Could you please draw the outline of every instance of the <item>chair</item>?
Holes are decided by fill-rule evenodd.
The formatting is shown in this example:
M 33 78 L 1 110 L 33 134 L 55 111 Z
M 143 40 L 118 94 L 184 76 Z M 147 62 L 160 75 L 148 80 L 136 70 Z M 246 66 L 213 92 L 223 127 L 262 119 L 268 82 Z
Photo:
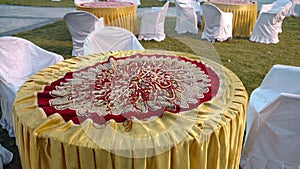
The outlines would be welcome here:
M 74 4 L 77 5 L 81 4 L 82 3 L 92 2 L 96 2 L 99 0 L 74 0 Z
M 152 8 L 152 11 L 149 12 L 145 12 L 142 17 L 140 27 L 140 32 L 138 38 L 140 40 L 144 39 L 145 40 L 154 40 L 159 42 L 164 40 L 166 36 L 164 32 L 164 27 L 165 19 L 169 4 L 169 2 L 166 2 L 164 6 L 161 9 L 157 10 L 157 8 Z
M 141 5 L 141 1 L 139 0 L 108 0 L 106 1 L 110 1 L 115 2 L 113 1 L 118 2 L 130 2 L 135 4 L 136 6 L 136 7 L 140 5 Z
M 67 13 L 66 13 L 63 18 L 66 23 L 68 27 L 68 29 L 72 37 L 72 41 L 73 47 L 72 52 L 72 56 L 82 56 L 83 54 L 83 44 L 85 39 L 88 35 L 90 33 L 96 29 L 99 28 L 103 28 L 104 26 L 104 19 L 102 18 L 99 19 L 94 15 L 88 12 L 82 11 L 72 11 Z
M 203 14 L 204 20 L 204 28 L 201 37 L 202 39 L 206 39 L 211 42 L 215 42 L 215 40 L 221 42 L 232 38 L 232 27 L 233 13 L 229 12 L 225 12 L 221 11 L 218 7 L 210 3 L 206 3 L 201 6 Z
M 189 3 L 180 3 L 178 0 L 174 0 L 175 4 L 177 18 L 176 19 L 176 24 L 175 29 L 179 35 L 180 34 L 181 34 L 189 32 L 193 34 L 197 34 L 198 33 L 197 20 L 197 16 L 194 7 Z
M 8 164 L 12 161 L 13 157 L 13 155 L 10 151 L 5 148 L 0 144 L 0 169 L 3 169 L 3 166 Z
M 261 124 L 265 125 L 266 121 L 261 121 L 261 117 L 271 113 L 271 111 L 278 111 L 280 107 L 278 104 L 282 104 L 284 102 L 280 101 L 282 97 L 287 98 L 294 98 L 296 101 L 300 94 L 300 67 L 291 66 L 285 65 L 281 65 L 277 64 L 272 67 L 267 74 L 263 80 L 260 86 L 251 93 L 247 111 L 247 117 L 246 119 L 247 123 L 245 141 L 241 161 L 241 165 L 243 169 L 254 168 L 279 168 L 277 167 L 267 167 L 255 166 L 258 165 L 270 165 L 272 164 L 275 156 L 280 157 L 280 155 L 269 152 L 271 156 L 259 156 L 257 155 L 263 152 L 259 152 L 263 149 L 257 149 L 257 145 L 253 148 L 252 142 L 256 144 L 271 144 L 275 142 L 261 143 L 261 139 L 256 142 L 256 135 L 261 129 Z M 283 122 L 285 118 L 289 118 L 291 117 L 297 119 L 297 115 L 299 118 L 299 106 L 294 113 L 298 113 L 292 116 L 288 116 L 289 111 L 284 112 L 286 117 L 281 117 Z M 288 105 L 283 105 L 287 110 L 291 107 L 294 108 L 294 106 Z M 270 160 L 269 164 L 265 164 L 267 159 Z M 277 159 L 278 161 L 288 162 L 286 161 Z M 275 118 L 273 112 L 271 116 Z M 290 120 L 291 125 L 295 125 Z M 285 96 L 290 94 L 294 96 Z M 300 154 L 299 149 L 298 150 L 298 154 Z M 264 132 L 262 135 L 266 135 Z M 298 157 L 298 163 L 300 158 Z M 300 103 L 298 100 L 298 105 Z M 287 139 L 283 137 L 282 139 Z M 298 121 L 300 120 L 298 117 Z M 290 124 L 286 124 L 287 126 Z M 298 125 L 298 129 L 300 128 Z M 281 94 L 286 93 L 288 94 Z
M 277 0 L 271 4 L 261 5 L 261 10 L 253 28 L 252 33 L 250 37 L 250 41 L 268 44 L 273 43 L 275 44 L 279 42 L 278 34 L 282 32 L 282 23 L 285 17 L 287 16 L 292 4 L 291 1 L 287 0 Z
M 244 169 L 298 169 L 300 165 L 300 95 L 293 94 L 281 93 L 280 95 L 272 100 L 264 107 L 260 111 L 256 111 L 253 109 L 248 110 L 246 114 L 250 113 L 253 117 L 251 121 L 250 128 L 247 129 L 248 134 L 245 141 L 242 153 L 240 166 Z
M 29 77 L 37 72 L 42 69 L 48 66 L 64 60 L 62 56 L 45 50 L 37 46 L 31 42 L 22 38 L 6 36 L 4 37 L 0 37 L 0 56 L 1 60 L 0 65 L 0 100 L 1 104 L 2 116 L 0 122 L 3 128 L 8 129 L 9 136 L 14 137 L 13 125 L 13 121 L 12 108 L 16 94 L 19 88 Z
M 300 0 L 290 0 L 292 1 L 292 5 L 290 9 L 289 14 L 291 16 L 300 17 Z
M 84 55 L 100 53 L 101 52 L 105 52 L 121 50 L 144 50 L 143 46 L 140 44 L 138 40 L 133 33 L 123 28 L 110 26 L 108 26 L 101 29 L 97 29 L 91 33 L 89 34 L 84 43 Z

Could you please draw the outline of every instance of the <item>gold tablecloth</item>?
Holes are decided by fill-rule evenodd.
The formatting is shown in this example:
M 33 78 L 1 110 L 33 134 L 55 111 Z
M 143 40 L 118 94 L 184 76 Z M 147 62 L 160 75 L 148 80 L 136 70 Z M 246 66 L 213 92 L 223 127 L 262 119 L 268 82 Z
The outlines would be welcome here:
M 33 76 L 23 84 L 17 94 L 13 108 L 15 134 L 23 169 L 45 169 L 82 168 L 129 169 L 133 168 L 144 169 L 154 168 L 159 169 L 238 169 L 245 125 L 245 115 L 248 99 L 247 93 L 242 83 L 236 75 L 228 69 L 210 60 L 190 54 L 178 52 L 150 50 L 143 51 L 125 51 L 101 54 L 72 58 L 42 70 Z M 144 120 L 132 119 L 131 123 L 111 121 L 101 128 L 88 119 L 79 124 L 74 124 L 72 120 L 66 121 L 57 113 L 47 116 L 44 110 L 38 106 L 37 93 L 42 92 L 51 83 L 65 76 L 67 72 L 76 72 L 90 66 L 108 61 L 109 56 L 122 59 L 137 54 L 150 56 L 169 55 L 187 59 L 193 62 L 202 63 L 214 71 L 219 80 L 218 89 L 214 97 L 190 110 L 179 113 L 164 112 L 161 117 Z M 186 75 L 178 66 L 175 70 L 181 75 Z M 113 60 L 110 66 L 117 66 Z M 197 81 L 201 84 L 211 81 Z M 87 70 L 93 72 L 95 68 L 91 68 Z M 191 71 L 195 67 L 188 67 Z M 191 81 L 185 84 L 195 83 Z M 77 85 L 76 80 L 73 85 Z M 187 98 L 190 102 L 194 101 Z
M 232 12 L 233 14 L 233 37 L 250 37 L 252 33 L 253 28 L 257 17 L 257 3 L 253 4 L 225 4 L 213 2 L 211 3 L 215 5 L 223 11 L 226 12 Z
M 137 24 L 136 7 L 133 3 L 127 2 L 116 2 L 100 1 L 98 2 L 92 2 L 80 4 L 76 6 L 76 10 L 81 10 L 89 12 L 93 14 L 99 18 L 102 17 L 104 18 L 104 24 L 107 26 L 115 26 L 124 28 L 134 33 L 135 34 L 137 34 Z

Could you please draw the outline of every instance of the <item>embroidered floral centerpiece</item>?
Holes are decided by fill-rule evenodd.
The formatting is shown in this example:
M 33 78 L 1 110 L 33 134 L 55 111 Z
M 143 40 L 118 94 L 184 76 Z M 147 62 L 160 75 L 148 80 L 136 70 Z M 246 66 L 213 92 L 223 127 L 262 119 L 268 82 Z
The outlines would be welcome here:
M 134 118 L 142 120 L 147 120 L 154 116 L 161 117 L 165 112 L 178 113 L 196 108 L 202 103 L 210 100 L 216 95 L 219 85 L 219 80 L 214 71 L 202 63 L 179 56 L 135 54 L 127 57 L 117 58 L 112 56 L 105 62 L 99 62 L 92 66 L 87 67 L 78 71 L 66 73 L 64 77 L 53 82 L 45 88 L 43 92 L 38 93 L 38 104 L 45 112 L 48 116 L 55 113 L 59 113 L 66 121 L 71 120 L 77 124 L 89 118 L 98 124 L 104 124 L 111 119 L 121 123 Z

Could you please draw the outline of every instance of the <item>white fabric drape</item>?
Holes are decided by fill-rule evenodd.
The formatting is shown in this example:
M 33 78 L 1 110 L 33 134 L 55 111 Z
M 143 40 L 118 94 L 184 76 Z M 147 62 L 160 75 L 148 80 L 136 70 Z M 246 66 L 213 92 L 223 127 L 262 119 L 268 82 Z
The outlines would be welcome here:
M 275 44 L 279 42 L 278 34 L 282 32 L 281 26 L 284 19 L 287 16 L 292 4 L 291 1 L 287 0 L 278 0 L 273 3 L 268 5 L 262 5 L 262 10 L 261 10 L 257 19 L 254 26 L 252 33 L 250 37 L 250 41 L 251 41 L 268 44 L 273 43 Z
M 0 37 L 0 95 L 1 108 L 2 112 L 2 116 L 0 122 L 3 128 L 7 130 L 10 137 L 14 137 L 13 120 L 12 112 L 12 108 L 16 94 L 20 86 L 32 75 L 42 69 L 48 66 L 64 60 L 62 56 L 45 50 L 37 46 L 31 42 L 24 39 L 15 37 L 6 36 L 4 37 Z
M 152 40 L 159 41 L 159 42 L 164 40 L 166 36 L 164 32 L 164 27 L 165 19 L 169 5 L 169 2 L 166 2 L 164 6 L 161 8 L 160 9 L 154 8 L 149 12 L 144 13 L 141 20 L 139 37 L 137 38 L 140 40 L 144 39 L 145 40 Z
M 143 46 L 140 43 L 133 33 L 125 29 L 118 27 L 108 26 L 101 29 L 97 29 L 91 33 L 89 34 L 84 43 L 83 50 L 84 48 L 84 55 L 100 53 L 101 52 L 105 52 L 121 50 L 144 50 Z
M 201 6 L 202 8 L 205 25 L 201 37 L 202 39 L 206 39 L 211 42 L 213 42 L 217 40 L 221 42 L 226 40 L 232 38 L 232 24 L 233 14 L 230 12 L 225 12 L 221 11 L 218 7 L 210 3 L 206 3 Z
M 194 7 L 189 3 L 185 3 L 177 0 L 173 0 L 175 1 L 176 15 L 177 13 L 176 25 L 175 29 L 179 35 L 180 34 L 189 32 L 195 34 L 199 33 L 198 32 L 197 21 L 197 16 Z
M 3 169 L 3 166 L 8 164 L 12 161 L 13 157 L 13 156 L 12 152 L 11 152 L 4 147 L 0 144 L 0 169 Z
M 64 17 L 64 21 L 65 21 L 68 27 L 70 33 L 72 37 L 72 41 L 73 47 L 72 52 L 72 56 L 82 56 L 83 54 L 83 44 L 85 39 L 88 35 L 90 33 L 99 27 L 104 27 L 104 23 L 103 18 L 98 19 L 96 16 L 88 12 L 82 11 L 71 11 L 73 12 L 68 12 Z
M 244 169 L 279 169 L 283 168 L 288 169 L 297 169 L 300 165 L 300 127 L 299 123 L 300 117 L 300 85 L 300 68 L 298 67 L 283 65 L 274 65 L 270 70 L 264 79 L 261 85 L 251 93 L 247 111 L 247 119 L 246 134 L 241 159 L 241 167 Z

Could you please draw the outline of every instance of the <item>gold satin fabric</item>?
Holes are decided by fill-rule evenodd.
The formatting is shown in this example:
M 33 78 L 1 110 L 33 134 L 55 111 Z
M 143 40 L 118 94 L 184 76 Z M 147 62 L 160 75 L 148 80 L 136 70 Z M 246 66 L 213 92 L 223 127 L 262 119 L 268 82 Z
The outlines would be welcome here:
M 233 72 L 219 64 L 210 60 L 190 54 L 178 52 L 151 50 L 142 51 L 122 51 L 72 58 L 42 70 L 26 81 L 17 94 L 13 108 L 15 134 L 23 169 L 52 169 L 81 168 L 91 169 L 95 168 L 112 169 L 200 169 L 238 169 L 245 126 L 245 115 L 248 99 L 248 95 L 241 81 Z M 132 129 L 128 132 L 124 132 L 122 124 L 111 122 L 102 131 L 100 140 L 91 140 L 90 136 L 94 136 L 93 124 L 88 119 L 80 125 L 75 124 L 71 121 L 65 122 L 58 113 L 48 117 L 37 105 L 36 93 L 42 91 L 46 85 L 64 76 L 66 72 L 75 71 L 102 61 L 106 61 L 109 56 L 122 57 L 137 53 L 164 54 L 181 56 L 204 63 L 213 69 L 217 74 L 220 80 L 220 87 L 216 96 L 209 101 L 201 104 L 196 108 L 183 114 L 165 113 L 162 118 L 158 118 L 146 123 L 137 120 L 132 122 Z M 177 141 L 183 133 L 185 137 L 182 140 L 162 153 L 151 156 L 137 157 L 139 158 L 121 156 L 113 152 L 108 145 L 114 141 L 113 148 L 119 148 L 120 152 L 134 155 L 148 151 L 159 152 L 159 148 Z M 176 125 L 177 130 L 163 132 L 178 116 L 182 116 L 182 125 Z M 115 133 L 120 133 L 135 138 L 133 143 L 121 138 Z M 189 129 L 184 127 L 190 125 Z
M 250 37 L 252 33 L 253 28 L 257 17 L 257 3 L 253 4 L 227 4 L 211 3 L 215 5 L 223 11 L 226 12 L 232 12 L 233 14 L 233 33 L 232 31 L 233 37 Z M 204 27 L 202 25 L 202 31 Z
M 104 19 L 104 24 L 107 26 L 115 26 L 124 28 L 130 31 L 135 34 L 137 34 L 137 25 L 136 6 L 134 5 L 127 6 L 123 7 L 109 8 L 94 8 L 79 6 L 77 4 L 76 9 L 79 10 L 86 11 L 91 13 L 98 17 L 98 18 L 103 17 Z

